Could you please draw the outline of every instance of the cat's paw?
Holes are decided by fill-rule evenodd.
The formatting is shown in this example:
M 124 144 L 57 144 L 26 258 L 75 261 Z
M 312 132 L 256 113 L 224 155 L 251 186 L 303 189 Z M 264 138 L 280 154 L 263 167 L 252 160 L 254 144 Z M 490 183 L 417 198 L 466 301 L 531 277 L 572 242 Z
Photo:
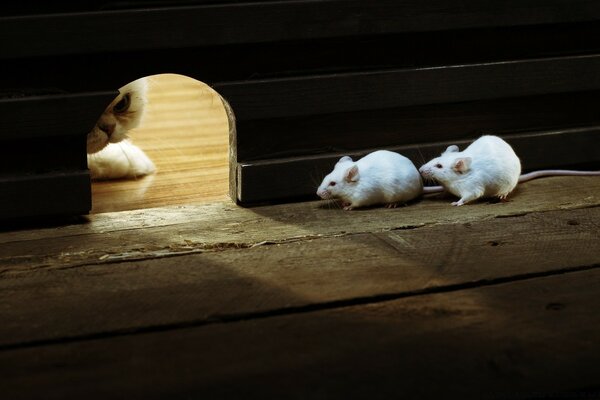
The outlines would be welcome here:
M 88 167 L 90 171 L 91 179 L 96 180 L 121 179 L 136 179 L 153 173 L 157 170 L 154 164 L 143 151 L 128 140 L 125 140 L 118 143 L 111 143 L 99 152 L 88 155 Z

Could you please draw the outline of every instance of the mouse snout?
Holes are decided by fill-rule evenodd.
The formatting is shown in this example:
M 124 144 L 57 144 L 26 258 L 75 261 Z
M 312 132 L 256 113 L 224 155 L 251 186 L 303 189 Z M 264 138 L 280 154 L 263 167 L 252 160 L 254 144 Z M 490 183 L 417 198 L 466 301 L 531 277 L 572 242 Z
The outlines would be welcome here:
M 428 166 L 424 165 L 420 167 L 418 171 L 424 177 L 428 178 L 432 177 L 432 170 Z
M 319 188 L 317 191 L 317 196 L 318 196 L 324 200 L 327 200 L 332 198 L 333 196 L 330 191 L 326 188 Z

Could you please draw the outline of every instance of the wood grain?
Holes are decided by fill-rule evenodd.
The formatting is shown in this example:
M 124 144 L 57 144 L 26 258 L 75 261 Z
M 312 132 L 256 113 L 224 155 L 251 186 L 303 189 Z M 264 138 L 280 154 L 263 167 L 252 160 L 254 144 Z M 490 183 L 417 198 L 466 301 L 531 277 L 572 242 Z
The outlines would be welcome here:
M 217 95 L 206 85 L 193 79 L 177 75 L 166 74 L 148 78 L 150 82 L 148 111 L 142 126 L 134 131 L 131 135 L 133 142 L 145 151 L 154 162 L 157 168 L 157 174 L 137 180 L 94 182 L 92 186 L 93 213 L 127 210 L 228 199 L 228 155 L 229 129 L 224 109 Z
M 10 398 L 105 398 L 109 397 L 144 398 L 290 398 L 347 398 L 474 398 L 555 397 L 573 398 L 598 395 L 598 377 L 600 318 L 597 312 L 600 272 L 595 270 L 451 292 L 417 296 L 384 302 L 234 322 L 72 342 L 0 352 L 0 382 L 4 395 Z M 185 302 L 179 307 L 194 307 L 194 303 Z
M 112 263 L 125 260 L 136 260 L 204 252 L 230 248 L 244 248 L 271 243 L 275 244 L 342 235 L 410 228 L 441 223 L 469 223 L 477 220 L 535 212 L 593 207 L 600 205 L 600 180 L 596 177 L 556 177 L 531 181 L 519 187 L 508 203 L 491 203 L 484 201 L 462 207 L 452 207 L 448 198 L 430 198 L 399 209 L 376 208 L 346 212 L 326 202 L 312 202 L 245 209 L 228 202 L 212 203 L 194 206 L 151 209 L 93 215 L 90 223 L 56 228 L 10 232 L 0 235 L 0 269 L 7 275 L 36 270 L 59 269 L 88 264 Z
M 0 300 L 4 324 L 0 332 L 0 349 L 73 338 L 126 332 L 184 324 L 201 325 L 221 320 L 242 319 L 273 312 L 283 313 L 319 305 L 329 307 L 347 302 L 367 302 L 383 298 L 398 298 L 425 292 L 448 290 L 458 286 L 544 275 L 600 266 L 600 215 L 600 207 L 585 209 L 537 213 L 509 218 L 496 218 L 469 223 L 447 223 L 393 231 L 307 238 L 302 240 L 250 247 L 221 244 L 200 253 L 171 258 L 87 266 L 57 270 L 50 274 L 33 272 L 11 277 L 5 273 L 0 282 Z M 62 268 L 68 266 L 68 253 L 64 253 Z

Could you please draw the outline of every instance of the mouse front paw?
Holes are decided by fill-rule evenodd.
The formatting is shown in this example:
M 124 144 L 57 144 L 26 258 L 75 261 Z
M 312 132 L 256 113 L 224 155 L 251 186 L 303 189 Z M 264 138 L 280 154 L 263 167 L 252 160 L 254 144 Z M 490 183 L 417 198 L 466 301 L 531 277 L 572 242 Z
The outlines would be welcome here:
M 503 195 L 499 195 L 498 197 L 501 202 L 505 203 L 511 201 L 508 199 L 508 195 L 510 194 L 501 194 Z
M 344 210 L 349 211 L 353 209 L 352 203 L 349 203 L 346 202 L 342 203 L 342 206 Z
M 464 205 L 464 202 L 461 200 L 454 202 L 451 203 L 452 206 L 460 206 Z

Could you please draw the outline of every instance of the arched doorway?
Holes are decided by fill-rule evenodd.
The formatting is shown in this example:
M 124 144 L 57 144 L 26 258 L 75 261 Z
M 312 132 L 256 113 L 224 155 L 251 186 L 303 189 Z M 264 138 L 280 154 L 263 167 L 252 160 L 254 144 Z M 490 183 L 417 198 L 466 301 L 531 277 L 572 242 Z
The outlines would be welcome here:
M 202 82 L 178 74 L 161 74 L 147 77 L 147 102 L 145 115 L 139 127 L 132 130 L 129 135 L 133 143 L 144 151 L 156 166 L 156 173 L 137 179 L 100 180 L 92 182 L 92 213 L 119 211 L 222 200 L 228 199 L 228 157 L 229 127 L 228 116 L 218 93 Z M 110 146 L 120 146 L 116 143 Z

